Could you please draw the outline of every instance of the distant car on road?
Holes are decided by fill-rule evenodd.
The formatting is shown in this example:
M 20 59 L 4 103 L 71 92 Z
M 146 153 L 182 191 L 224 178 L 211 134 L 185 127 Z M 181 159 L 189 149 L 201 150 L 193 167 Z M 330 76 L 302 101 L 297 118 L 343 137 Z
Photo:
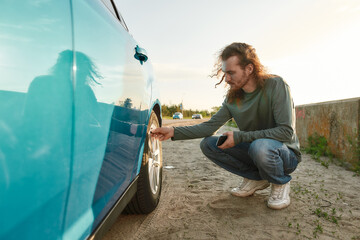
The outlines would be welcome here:
M 183 119 L 183 114 L 179 112 L 175 112 L 173 115 L 173 119 Z
M 192 117 L 192 119 L 202 119 L 203 118 L 201 114 L 193 114 Z

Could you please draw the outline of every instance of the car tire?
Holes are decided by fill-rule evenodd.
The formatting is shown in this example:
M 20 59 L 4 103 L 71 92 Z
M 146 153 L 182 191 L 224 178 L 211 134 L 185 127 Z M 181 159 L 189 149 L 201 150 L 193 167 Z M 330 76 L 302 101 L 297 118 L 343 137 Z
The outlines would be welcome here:
M 135 214 L 146 214 L 152 212 L 157 206 L 160 199 L 162 183 L 162 146 L 161 142 L 157 139 L 150 137 L 150 131 L 160 126 L 157 116 L 154 111 L 152 111 L 147 129 L 147 133 L 141 167 L 138 179 L 137 188 L 137 192 L 127 206 L 125 210 L 126 213 Z

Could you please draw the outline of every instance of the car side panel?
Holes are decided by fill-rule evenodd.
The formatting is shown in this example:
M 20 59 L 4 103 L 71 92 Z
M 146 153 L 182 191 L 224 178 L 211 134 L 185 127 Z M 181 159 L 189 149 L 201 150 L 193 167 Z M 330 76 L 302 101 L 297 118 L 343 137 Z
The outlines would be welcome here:
M 72 147 L 72 120 L 73 112 L 72 98 L 73 94 L 71 73 L 73 60 L 72 55 L 60 56 L 64 50 L 72 51 L 71 27 L 71 11 L 69 1 L 1 1 L 0 12 L 0 185 L 0 239 L 56 239 L 62 235 L 64 214 L 66 205 L 69 184 Z
M 149 109 L 151 84 L 147 82 L 148 77 L 143 65 L 134 58 L 136 43 L 129 34 L 100 0 L 78 0 L 72 2 L 74 18 L 74 39 L 76 66 L 74 73 L 75 77 L 75 101 L 74 158 L 72 168 L 71 188 L 66 216 L 65 239 L 74 239 L 86 237 L 94 230 L 129 185 L 134 178 L 144 141 Z

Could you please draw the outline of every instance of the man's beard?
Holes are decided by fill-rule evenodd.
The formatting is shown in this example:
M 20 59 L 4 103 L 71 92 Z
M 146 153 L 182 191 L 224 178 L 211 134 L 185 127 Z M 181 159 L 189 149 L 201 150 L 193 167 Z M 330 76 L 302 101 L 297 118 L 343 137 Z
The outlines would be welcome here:
M 244 82 L 243 84 L 238 87 L 235 88 L 230 85 L 229 89 L 227 93 L 227 96 L 228 100 L 232 101 L 236 99 L 242 99 L 244 94 L 244 90 L 242 88 L 249 82 L 250 78 L 249 76 Z
M 242 99 L 244 95 L 244 91 L 240 88 L 235 88 L 229 87 L 228 91 L 227 92 L 227 98 L 228 102 L 232 102 L 237 99 Z

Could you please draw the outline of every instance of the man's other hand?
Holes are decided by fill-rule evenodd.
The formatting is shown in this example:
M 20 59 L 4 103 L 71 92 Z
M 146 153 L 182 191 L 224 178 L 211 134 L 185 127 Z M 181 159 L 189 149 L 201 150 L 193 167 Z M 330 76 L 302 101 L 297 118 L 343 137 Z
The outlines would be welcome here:
M 226 132 L 222 134 L 227 136 L 227 140 L 221 145 L 217 148 L 224 149 L 230 148 L 235 146 L 234 138 L 234 134 L 231 130 L 231 132 Z
M 172 127 L 160 127 L 155 129 L 150 132 L 151 133 L 151 137 L 154 137 L 160 140 L 160 141 L 164 141 L 174 136 L 174 128 Z

